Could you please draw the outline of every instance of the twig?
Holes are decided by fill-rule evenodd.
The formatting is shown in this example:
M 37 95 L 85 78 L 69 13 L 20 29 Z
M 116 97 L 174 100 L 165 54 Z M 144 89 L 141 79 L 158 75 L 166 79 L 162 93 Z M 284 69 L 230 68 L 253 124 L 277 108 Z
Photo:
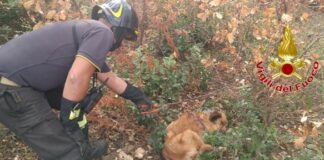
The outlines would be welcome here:
M 318 41 L 322 38 L 324 38 L 324 33 L 321 33 L 313 39 L 314 40 L 310 42 L 308 46 L 307 44 L 307 46 L 304 50 L 302 54 L 301 53 L 299 58 L 303 55 L 305 55 L 312 46 Z
M 142 20 L 142 25 L 140 31 L 141 36 L 140 37 L 140 42 L 141 46 L 143 44 L 143 40 L 145 35 L 144 36 L 146 27 L 147 23 L 146 25 L 147 19 L 147 15 L 146 11 L 147 7 L 146 0 L 142 0 L 142 7 L 143 9 L 142 18 L 141 22 Z
M 208 92 L 208 93 L 203 95 L 197 96 L 194 98 L 190 98 L 190 100 L 195 100 L 203 98 L 205 98 L 216 95 L 218 92 L 216 91 L 211 91 L 213 92 Z M 180 101 L 176 102 L 164 104 L 164 106 L 168 107 L 174 105 L 182 103 L 184 101 Z M 219 101 L 222 97 L 220 97 L 215 101 Z

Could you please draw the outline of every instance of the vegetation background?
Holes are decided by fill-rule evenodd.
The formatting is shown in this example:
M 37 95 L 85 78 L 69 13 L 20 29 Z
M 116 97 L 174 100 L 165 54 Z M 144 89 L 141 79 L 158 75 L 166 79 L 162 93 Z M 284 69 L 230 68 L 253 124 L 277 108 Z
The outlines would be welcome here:
M 298 55 L 306 60 L 305 67 L 297 71 L 303 76 L 302 80 L 281 77 L 274 82 L 285 85 L 304 82 L 310 74 L 312 63 L 318 61 L 323 67 L 324 61 L 324 0 L 161 0 L 131 0 L 140 17 L 140 37 L 137 43 L 125 43 L 123 47 L 107 59 L 107 63 L 121 76 L 140 87 L 157 102 L 161 105 L 161 113 L 157 119 L 139 117 L 133 105 L 108 90 L 93 112 L 88 116 L 91 124 L 91 139 L 105 138 L 109 143 L 109 150 L 105 160 L 119 160 L 146 159 L 159 160 L 166 126 L 180 114 L 187 111 L 204 111 L 217 107 L 225 110 L 229 121 L 229 130 L 225 133 L 205 133 L 205 141 L 213 145 L 214 151 L 200 155 L 197 159 L 203 160 L 220 159 L 237 159 L 320 160 L 324 159 L 324 82 L 324 69 L 320 69 L 312 83 L 298 92 L 286 93 L 271 90 L 259 81 L 256 66 L 257 62 L 264 61 L 267 67 L 270 57 L 277 57 L 277 47 L 283 35 L 283 29 L 287 24 L 291 26 L 298 50 Z M 58 21 L 89 18 L 89 14 L 93 5 L 103 2 L 102 0 L 0 0 L 0 45 L 19 35 Z M 27 160 L 37 159 L 36 155 L 6 128 L 2 126 L 0 130 L 0 159 Z M 269 74 L 275 72 L 266 67 Z

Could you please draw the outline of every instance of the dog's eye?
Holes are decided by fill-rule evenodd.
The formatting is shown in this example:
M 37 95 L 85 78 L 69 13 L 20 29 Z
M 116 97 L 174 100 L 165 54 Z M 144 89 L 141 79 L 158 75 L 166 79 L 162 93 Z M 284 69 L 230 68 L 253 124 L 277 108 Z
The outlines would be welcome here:
M 217 112 L 215 112 L 211 114 L 209 118 L 210 120 L 210 121 L 214 122 L 218 120 L 218 119 L 222 117 L 221 113 Z

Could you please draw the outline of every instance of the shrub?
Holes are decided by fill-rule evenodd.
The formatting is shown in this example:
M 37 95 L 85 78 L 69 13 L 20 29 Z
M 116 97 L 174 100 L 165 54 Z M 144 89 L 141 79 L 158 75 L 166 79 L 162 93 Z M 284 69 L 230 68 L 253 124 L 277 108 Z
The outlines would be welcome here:
M 135 80 L 142 81 L 145 86 L 144 90 L 148 95 L 152 96 L 156 99 L 161 100 L 167 102 L 173 102 L 177 100 L 179 95 L 183 89 L 187 82 L 188 71 L 183 66 L 176 62 L 176 61 L 172 56 L 164 57 L 160 60 L 154 58 L 150 59 L 148 55 L 143 54 L 139 49 L 138 51 L 138 56 L 134 61 L 135 67 L 136 65 L 134 76 Z
M 242 159 L 270 159 L 271 152 L 276 145 L 275 141 L 275 137 L 278 136 L 277 130 L 274 126 L 266 127 L 261 121 L 256 110 L 253 107 L 251 103 L 241 100 L 234 104 L 232 109 L 246 116 L 242 117 L 243 122 L 236 126 L 230 123 L 229 130 L 225 133 L 205 133 L 204 138 L 206 142 L 216 147 L 213 152 L 203 154 L 198 158 L 202 160 L 212 159 L 233 159 L 237 158 Z M 229 112 L 228 114 L 229 120 L 232 115 Z
M 12 1 L 6 0 L 0 2 L 0 44 L 2 44 L 13 38 L 14 36 L 18 34 L 22 34 L 23 32 L 30 31 L 31 29 L 31 22 L 27 15 L 25 11 L 17 0 Z

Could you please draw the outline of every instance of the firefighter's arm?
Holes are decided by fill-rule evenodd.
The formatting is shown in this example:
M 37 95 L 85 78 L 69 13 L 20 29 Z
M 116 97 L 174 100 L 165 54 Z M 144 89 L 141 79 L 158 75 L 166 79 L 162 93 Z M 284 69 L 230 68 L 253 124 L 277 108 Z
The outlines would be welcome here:
M 80 128 L 77 122 L 75 117 L 78 117 L 78 115 L 73 116 L 72 111 L 76 108 L 78 104 L 85 96 L 86 95 L 90 80 L 93 72 L 94 72 L 95 68 L 88 60 L 82 57 L 77 56 L 74 61 L 68 73 L 65 83 L 62 100 L 61 101 L 61 106 L 60 119 L 64 127 L 71 132 Z
M 82 100 L 85 96 L 87 92 L 90 80 L 95 68 L 89 61 L 82 57 L 77 56 L 70 70 L 69 71 L 65 84 L 63 93 L 63 97 L 69 100 L 78 102 Z
M 109 72 L 105 73 L 99 73 L 97 74 L 98 78 L 101 82 L 104 82 L 108 77 L 108 80 L 107 80 L 105 85 L 111 90 L 116 93 L 120 95 L 121 94 L 124 92 L 127 86 L 127 84 L 124 80 L 117 76 L 112 72 Z

